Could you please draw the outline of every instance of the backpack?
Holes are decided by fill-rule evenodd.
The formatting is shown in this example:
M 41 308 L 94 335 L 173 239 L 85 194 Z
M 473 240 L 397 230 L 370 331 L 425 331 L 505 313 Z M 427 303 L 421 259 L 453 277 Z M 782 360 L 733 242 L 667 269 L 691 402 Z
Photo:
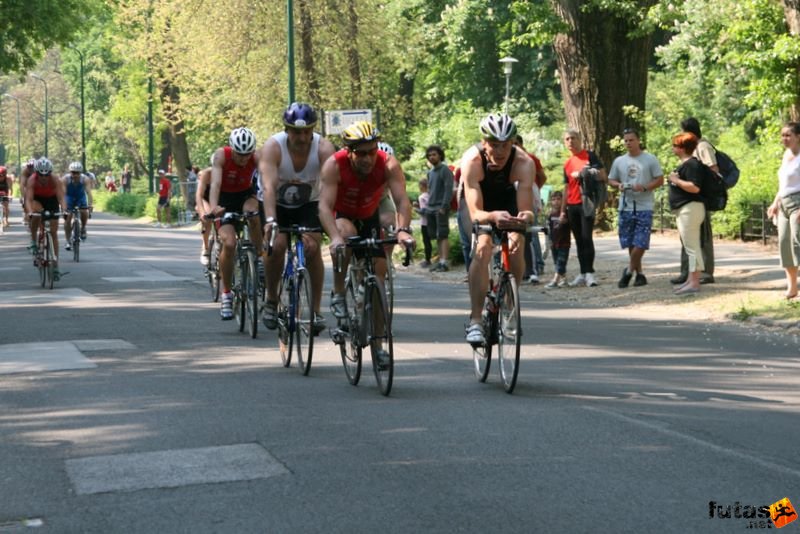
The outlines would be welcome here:
M 719 173 L 728 189 L 734 187 L 737 183 L 740 175 L 740 171 L 735 163 L 729 155 L 717 149 L 712 145 L 716 153 L 717 165 L 719 169 Z
M 728 195 L 727 191 L 728 187 L 723 175 L 713 172 L 709 167 L 701 166 L 707 170 L 703 179 L 700 194 L 703 199 L 707 211 L 720 211 L 725 209 L 728 199 Z M 718 163 L 720 162 L 718 151 Z
M 597 180 L 597 171 L 602 165 L 596 155 L 590 151 L 590 164 L 583 168 L 579 175 L 579 179 L 581 186 L 584 216 L 588 217 L 595 216 L 597 209 L 602 209 L 606 202 L 607 198 L 607 183 Z

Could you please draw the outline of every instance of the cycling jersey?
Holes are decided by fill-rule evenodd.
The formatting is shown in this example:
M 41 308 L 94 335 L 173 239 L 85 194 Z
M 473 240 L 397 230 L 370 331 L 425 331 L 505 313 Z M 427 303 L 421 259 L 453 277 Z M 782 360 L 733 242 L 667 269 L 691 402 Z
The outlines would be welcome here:
M 38 173 L 34 173 L 28 180 L 28 187 L 33 186 L 34 197 L 46 198 L 49 197 L 56 197 L 57 186 L 56 181 L 53 175 L 40 176 Z M 41 177 L 45 179 L 43 183 Z
M 85 184 L 88 179 L 85 175 L 81 174 L 80 178 L 76 183 L 72 178 L 70 174 L 69 174 L 64 177 L 66 185 L 66 192 L 67 208 L 71 210 L 74 206 L 83 207 L 88 207 L 87 197 L 85 189 Z
M 225 162 L 223 166 L 221 187 L 220 192 L 233 193 L 252 190 L 254 175 L 257 169 L 255 157 L 252 153 L 244 166 L 238 166 L 233 159 L 233 150 L 229 145 L 224 148 Z
M 485 154 L 485 150 L 479 147 L 479 154 L 481 158 L 482 166 L 484 177 L 480 184 L 483 202 L 483 210 L 488 211 L 495 211 L 500 210 L 509 212 L 513 216 L 517 215 L 518 211 L 515 186 L 511 179 L 511 171 L 516 155 L 516 147 L 512 147 L 510 155 L 506 164 L 500 169 L 490 169 L 488 161 Z
M 10 194 L 10 180 L 6 177 L 1 181 L 0 182 L 0 196 L 9 196 Z
M 363 179 L 358 176 L 352 168 L 348 155 L 347 149 L 342 149 L 334 154 L 335 161 L 339 168 L 340 180 L 335 207 L 338 216 L 342 216 L 352 219 L 366 219 L 373 215 L 379 206 L 387 182 L 386 169 L 387 156 L 383 151 L 377 150 L 375 165 L 367 177 Z
M 281 151 L 281 162 L 278 168 L 278 176 L 279 182 L 276 201 L 276 205 L 288 208 L 296 208 L 305 204 L 319 199 L 319 176 L 320 172 L 319 149 L 320 134 L 313 134 L 310 150 L 305 167 L 299 171 L 295 170 L 287 144 L 287 132 L 280 132 L 271 137 L 279 144 Z

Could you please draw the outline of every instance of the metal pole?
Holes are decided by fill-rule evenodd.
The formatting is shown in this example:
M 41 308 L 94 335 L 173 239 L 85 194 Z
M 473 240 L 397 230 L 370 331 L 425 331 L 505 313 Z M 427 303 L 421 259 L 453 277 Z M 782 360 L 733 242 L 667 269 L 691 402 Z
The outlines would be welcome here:
M 45 79 L 40 76 L 35 74 L 31 74 L 32 77 L 39 80 L 44 84 L 45 92 L 45 98 L 44 121 L 45 130 L 44 149 L 44 156 L 48 158 L 48 92 L 48 85 Z
M 81 106 L 81 160 L 84 170 L 87 170 L 86 161 L 86 146 L 85 123 L 85 109 L 84 86 L 84 54 L 77 48 L 71 45 L 71 49 L 78 53 L 79 57 L 80 73 L 80 84 Z
M 508 107 L 510 91 L 510 79 L 512 71 L 513 64 L 518 62 L 518 60 L 512 57 L 504 57 L 498 61 L 503 65 L 504 73 L 506 78 L 506 82 L 504 102 L 504 113 L 507 114 L 508 112 Z
M 17 170 L 16 175 L 19 179 L 21 172 L 21 159 L 20 136 L 20 106 L 19 99 L 11 94 L 6 93 L 2 96 L 15 100 L 16 104 L 16 121 L 17 163 Z
M 510 87 L 510 75 L 511 77 L 510 71 L 505 75 L 506 81 L 505 93 L 504 104 L 504 113 L 507 114 L 508 112 L 508 106 Z
M 148 155 L 149 193 L 153 194 L 155 191 L 154 179 L 155 175 L 154 170 L 154 140 L 153 117 L 153 80 L 151 75 L 148 80 L 148 141 L 149 151 Z
M 294 42 L 293 29 L 294 25 L 293 16 L 293 0 L 287 0 L 287 27 L 288 71 L 288 96 L 289 104 L 295 101 L 295 76 L 294 53 Z

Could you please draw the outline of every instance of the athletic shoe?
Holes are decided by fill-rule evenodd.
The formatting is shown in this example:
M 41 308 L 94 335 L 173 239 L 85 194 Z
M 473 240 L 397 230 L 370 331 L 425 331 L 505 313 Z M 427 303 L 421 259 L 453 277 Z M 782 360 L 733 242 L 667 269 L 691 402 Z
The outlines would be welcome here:
M 390 356 L 388 352 L 383 349 L 377 349 L 376 361 L 378 370 L 386 370 L 389 368 L 390 360 Z
M 528 282 L 532 284 L 538 284 L 539 282 L 540 281 L 538 276 L 534 274 L 531 274 L 528 278 Z
M 549 283 L 545 285 L 545 288 L 550 289 L 558 288 L 563 286 L 565 283 L 564 279 L 558 275 L 556 275 Z
M 315 312 L 312 325 L 312 334 L 315 336 L 319 334 L 324 331 L 327 326 L 325 318 L 322 314 Z
M 646 276 L 640 273 L 637 273 L 635 278 L 634 285 L 635 286 L 642 286 L 647 285 L 647 281 Z
M 699 283 L 703 285 L 707 284 L 711 284 L 715 283 L 715 280 L 713 276 L 714 275 L 702 274 Z
M 618 283 L 618 288 L 627 288 L 629 285 L 633 275 L 626 267 L 623 271 L 623 273 Z
M 586 278 L 584 274 L 578 274 L 572 282 L 568 284 L 571 287 L 575 287 L 582 286 L 586 285 Z
M 596 287 L 598 284 L 594 276 L 594 273 L 586 273 L 585 278 L 585 282 L 587 287 Z
M 423 268 L 429 268 L 431 265 L 430 261 L 426 260 L 422 260 L 424 261 L 420 262 L 419 266 Z
M 331 298 L 331 303 L 330 305 L 332 314 L 338 319 L 345 319 L 347 316 L 347 311 L 345 298 L 345 294 L 334 294 Z
M 85 241 L 87 238 L 87 233 L 85 229 L 82 229 L 80 237 L 81 241 Z
M 223 293 L 221 297 L 221 303 L 220 314 L 222 320 L 231 320 L 234 318 L 233 307 L 233 295 L 231 291 L 227 293 Z
M 262 322 L 267 329 L 273 330 L 277 328 L 278 321 L 277 314 L 277 303 L 273 302 L 265 302 L 263 309 L 262 318 Z
M 482 324 L 478 323 L 474 323 L 469 325 L 466 329 L 466 341 L 471 344 L 485 344 L 485 339 Z
M 210 259 L 210 255 L 206 251 L 202 251 L 200 257 L 200 261 L 201 265 L 206 266 L 209 264 Z
M 71 243 L 67 242 L 65 245 L 65 249 L 66 251 L 70 251 L 72 250 L 72 246 Z
M 681 274 L 671 279 L 670 278 L 670 283 L 674 285 L 680 285 L 684 284 L 687 280 L 688 278 L 688 274 L 686 273 L 681 273 Z

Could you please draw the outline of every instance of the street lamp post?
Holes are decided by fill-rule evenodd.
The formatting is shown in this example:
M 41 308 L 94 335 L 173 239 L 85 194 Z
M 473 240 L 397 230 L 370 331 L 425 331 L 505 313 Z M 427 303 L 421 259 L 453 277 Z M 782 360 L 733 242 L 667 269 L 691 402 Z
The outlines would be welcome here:
M 45 130 L 44 151 L 44 156 L 48 158 L 48 100 L 48 85 L 45 79 L 40 76 L 35 74 L 31 74 L 32 77 L 39 80 L 44 84 L 45 92 L 45 98 L 44 121 Z
M 504 113 L 507 114 L 508 112 L 508 107 L 510 87 L 510 79 L 512 71 L 513 64 L 518 62 L 518 60 L 512 57 L 504 57 L 498 61 L 503 64 L 503 70 L 505 75 L 506 81 L 505 95 L 504 102 Z
M 80 74 L 80 84 L 81 106 L 81 160 L 84 170 L 86 170 L 86 148 L 85 125 L 85 111 L 84 88 L 84 55 L 77 47 L 71 46 L 69 48 L 77 52 L 79 56 Z
M 16 176 L 19 177 L 21 173 L 21 159 L 20 136 L 20 103 L 18 98 L 10 94 L 6 93 L 2 96 L 13 99 L 16 103 L 16 129 L 17 157 L 17 169 Z
M 293 103 L 295 98 L 295 76 L 294 53 L 294 35 L 293 28 L 294 24 L 293 17 L 293 0 L 287 0 L 287 39 L 288 73 L 288 98 L 289 104 Z

